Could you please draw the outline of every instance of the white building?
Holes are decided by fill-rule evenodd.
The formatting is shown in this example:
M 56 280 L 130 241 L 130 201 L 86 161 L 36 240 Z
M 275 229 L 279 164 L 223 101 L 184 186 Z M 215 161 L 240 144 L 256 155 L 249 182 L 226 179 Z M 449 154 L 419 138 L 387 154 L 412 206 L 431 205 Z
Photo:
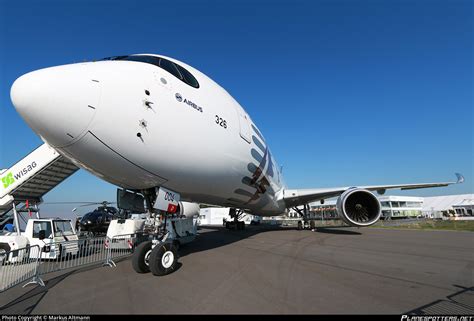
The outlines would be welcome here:
M 400 218 L 417 217 L 422 215 L 423 203 L 423 197 L 401 196 L 397 196 L 392 195 L 388 196 L 379 196 L 378 198 L 381 203 L 382 217 L 384 219 L 396 218 Z
M 467 216 L 473 216 L 474 214 L 474 198 L 469 198 L 471 199 L 465 199 L 459 203 L 453 204 L 453 209 L 455 210 L 456 214 L 456 215 Z
M 328 199 L 330 200 L 325 200 L 324 204 L 319 203 L 321 202 L 311 203 L 310 206 L 310 218 L 319 219 L 332 219 L 337 218 L 339 217 L 337 213 L 336 206 L 337 199 Z
M 473 212 L 474 194 L 462 194 L 458 195 L 450 195 L 429 197 L 425 197 L 422 211 L 425 216 L 430 217 L 437 218 L 453 216 L 472 216 Z

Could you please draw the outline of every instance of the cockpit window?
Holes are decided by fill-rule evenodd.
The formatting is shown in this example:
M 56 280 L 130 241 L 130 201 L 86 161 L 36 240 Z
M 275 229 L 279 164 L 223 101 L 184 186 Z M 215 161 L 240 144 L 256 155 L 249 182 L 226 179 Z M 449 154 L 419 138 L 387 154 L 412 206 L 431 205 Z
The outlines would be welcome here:
M 158 57 L 150 56 L 126 56 L 121 59 L 114 59 L 117 60 L 122 60 L 133 61 L 149 63 L 151 64 L 158 65 L 160 60 Z
M 179 65 L 164 58 L 154 56 L 142 55 L 132 55 L 128 56 L 122 56 L 108 57 L 101 60 L 120 60 L 133 61 L 147 63 L 152 64 L 165 70 L 173 75 L 177 78 L 189 85 L 195 88 L 199 88 L 199 84 L 196 78 L 187 70 L 183 67 Z
M 179 71 L 178 70 L 175 64 L 170 61 L 164 59 L 160 59 L 159 66 L 165 70 L 172 74 L 176 77 L 181 80 L 183 80 L 183 78 Z
M 183 77 L 185 82 L 191 86 L 197 88 L 199 87 L 199 84 L 196 79 L 189 71 L 178 65 L 176 65 L 177 68 Z

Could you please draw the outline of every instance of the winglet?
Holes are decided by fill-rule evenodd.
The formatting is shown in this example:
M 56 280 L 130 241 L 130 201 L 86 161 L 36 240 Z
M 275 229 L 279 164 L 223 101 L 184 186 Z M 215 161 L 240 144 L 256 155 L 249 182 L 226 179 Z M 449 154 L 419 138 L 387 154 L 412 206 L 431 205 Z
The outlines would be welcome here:
M 459 184 L 464 182 L 464 178 L 462 174 L 458 173 L 455 173 L 456 177 L 457 177 L 457 181 L 456 184 Z

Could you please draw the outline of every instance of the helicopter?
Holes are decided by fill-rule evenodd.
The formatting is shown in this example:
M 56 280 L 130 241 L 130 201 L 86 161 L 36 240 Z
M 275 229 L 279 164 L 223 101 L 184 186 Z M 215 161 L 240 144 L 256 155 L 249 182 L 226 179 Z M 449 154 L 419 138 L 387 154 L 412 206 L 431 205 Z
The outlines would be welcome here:
M 81 216 L 76 214 L 76 219 L 75 228 L 78 233 L 93 236 L 105 235 L 112 219 L 126 218 L 127 213 L 112 206 L 116 202 L 102 201 L 100 202 L 51 202 L 43 203 L 48 205 L 67 204 L 82 204 L 73 208 L 71 212 L 76 212 L 79 208 L 99 205 L 97 208 Z
M 76 224 L 76 230 L 79 232 L 92 235 L 92 236 L 105 235 L 110 224 L 111 220 L 119 218 L 124 218 L 125 214 L 120 211 L 116 208 L 109 205 L 115 204 L 115 202 L 101 201 L 103 202 L 93 202 L 84 204 L 72 209 L 74 213 L 79 207 L 86 207 L 90 206 L 99 205 L 97 208 L 92 211 L 85 214 L 81 217 L 77 215 Z

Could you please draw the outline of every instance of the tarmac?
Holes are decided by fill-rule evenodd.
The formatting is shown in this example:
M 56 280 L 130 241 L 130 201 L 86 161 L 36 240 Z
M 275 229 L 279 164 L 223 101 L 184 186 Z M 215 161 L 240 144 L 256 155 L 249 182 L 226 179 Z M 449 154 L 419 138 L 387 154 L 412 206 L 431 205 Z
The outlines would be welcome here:
M 96 266 L 44 275 L 46 287 L 29 286 L 24 288 L 17 286 L 0 294 L 0 314 L 261 314 L 474 314 L 474 232 L 425 231 L 365 228 L 319 228 L 317 232 L 301 231 L 289 227 L 252 226 L 243 231 L 228 231 L 220 227 L 203 227 L 196 241 L 181 248 L 178 270 L 168 276 L 156 277 L 151 274 L 138 274 L 133 271 L 130 258 L 120 261 L 115 268 Z

